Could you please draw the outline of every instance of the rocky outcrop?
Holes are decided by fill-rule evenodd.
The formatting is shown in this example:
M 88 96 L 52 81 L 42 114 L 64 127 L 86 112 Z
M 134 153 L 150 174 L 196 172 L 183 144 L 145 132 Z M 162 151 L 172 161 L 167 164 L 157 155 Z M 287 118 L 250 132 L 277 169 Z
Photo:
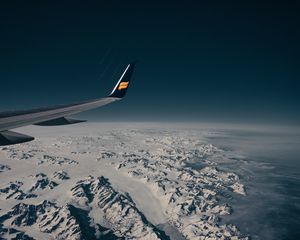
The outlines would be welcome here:
M 53 165 L 65 165 L 63 164 L 71 165 L 69 164 L 74 165 L 74 164 L 77 165 L 78 163 L 78 162 L 72 159 L 64 157 L 50 155 L 46 155 L 46 154 L 42 156 L 38 163 L 38 165 L 42 164 Z
M 90 176 L 87 179 L 79 181 L 71 190 L 74 201 L 79 205 L 89 206 L 93 211 L 100 211 L 104 221 L 110 225 L 117 236 L 124 237 L 127 239 L 161 239 L 161 236 L 167 237 L 147 220 L 143 213 L 139 211 L 132 199 L 128 193 L 122 194 L 116 191 L 111 185 L 107 178 L 101 177 L 96 179 Z
M 181 147 L 176 148 L 180 139 L 176 141 L 176 138 L 169 138 L 164 140 L 151 139 L 157 144 L 158 142 L 161 147 L 155 150 L 147 152 L 147 156 L 136 153 L 128 154 L 130 153 L 122 154 L 125 159 L 117 164 L 115 168 L 131 177 L 138 179 L 146 184 L 152 192 L 163 204 L 165 213 L 168 218 L 170 223 L 180 231 L 186 239 L 223 239 L 224 236 L 237 239 L 244 239 L 245 237 L 239 232 L 237 228 L 228 224 L 220 225 L 220 216 L 230 214 L 231 208 L 226 204 L 219 204 L 218 197 L 225 191 L 233 191 L 239 194 L 245 195 L 244 187 L 239 181 L 238 175 L 217 170 L 217 168 L 206 162 L 201 169 L 198 170 L 186 167 L 186 163 L 195 159 L 193 158 L 201 159 L 220 151 L 215 147 L 210 144 L 206 145 L 202 144 L 196 149 L 185 149 Z
M 0 173 L 3 172 L 5 172 L 11 170 L 10 166 L 2 164 L 0 164 Z
M 22 200 L 30 198 L 36 198 L 37 196 L 38 195 L 28 192 L 24 192 L 21 188 L 23 185 L 23 183 L 19 181 L 14 181 L 16 182 L 10 182 L 5 186 L 1 188 L 0 189 L 0 197 L 7 200 L 9 199 Z

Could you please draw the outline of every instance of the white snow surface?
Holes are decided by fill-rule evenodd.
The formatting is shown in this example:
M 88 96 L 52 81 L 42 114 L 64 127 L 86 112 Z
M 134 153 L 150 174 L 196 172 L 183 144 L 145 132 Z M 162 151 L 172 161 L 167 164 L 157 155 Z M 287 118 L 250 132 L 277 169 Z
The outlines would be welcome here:
M 246 191 L 238 175 L 233 172 L 226 172 L 218 170 L 218 159 L 226 159 L 228 153 L 206 142 L 202 137 L 203 130 L 181 128 L 169 128 L 165 125 L 140 123 L 89 123 L 71 126 L 51 127 L 46 128 L 33 126 L 17 129 L 21 132 L 36 136 L 35 141 L 17 145 L 0 147 L 0 239 L 101 239 L 179 239 L 248 239 L 234 225 L 219 223 L 222 216 L 230 213 L 235 207 L 219 201 L 220 194 L 225 191 L 233 194 L 240 194 L 247 198 Z M 198 169 L 191 168 L 189 163 L 200 162 L 203 167 Z

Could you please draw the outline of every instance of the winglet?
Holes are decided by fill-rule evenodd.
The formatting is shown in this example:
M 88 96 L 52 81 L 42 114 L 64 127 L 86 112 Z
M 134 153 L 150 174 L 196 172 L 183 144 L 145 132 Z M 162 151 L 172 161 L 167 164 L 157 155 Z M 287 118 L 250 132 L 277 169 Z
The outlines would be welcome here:
M 126 93 L 129 86 L 130 82 L 133 72 L 136 62 L 136 61 L 129 64 L 128 65 L 122 75 L 118 82 L 115 86 L 109 97 L 122 98 L 124 97 Z

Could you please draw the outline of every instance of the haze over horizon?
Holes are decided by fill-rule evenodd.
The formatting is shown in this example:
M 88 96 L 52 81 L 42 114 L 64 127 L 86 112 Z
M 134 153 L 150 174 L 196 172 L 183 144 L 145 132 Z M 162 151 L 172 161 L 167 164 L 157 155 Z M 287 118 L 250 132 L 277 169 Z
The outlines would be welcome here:
M 0 97 L 0 111 L 3 111 L 75 102 L 104 96 L 110 92 L 127 63 L 133 60 L 139 60 L 127 97 L 122 101 L 81 115 L 93 121 L 197 121 L 287 124 L 298 125 L 300 121 L 299 68 L 300 39 L 299 20 L 299 4 L 290 0 L 284 3 L 263 1 L 192 2 L 185 1 L 183 6 L 180 2 L 153 2 L 149 3 L 113 1 L 81 4 L 76 1 L 69 2 L 35 1 L 1 1 L 0 6 L 1 48 L 0 61 L 1 65 L 0 76 L 3 90 Z

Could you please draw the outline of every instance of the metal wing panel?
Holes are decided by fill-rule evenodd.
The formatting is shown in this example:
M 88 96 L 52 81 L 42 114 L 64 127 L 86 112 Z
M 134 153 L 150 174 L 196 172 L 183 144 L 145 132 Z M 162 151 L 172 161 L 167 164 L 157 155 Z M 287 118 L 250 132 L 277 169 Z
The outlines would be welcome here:
M 106 97 L 108 98 L 103 98 L 92 101 L 86 102 L 79 104 L 68 105 L 55 108 L 50 108 L 50 110 L 45 109 L 42 111 L 35 112 L 31 111 L 31 113 L 23 113 L 22 115 L 18 115 L 2 118 L 0 120 L 0 132 L 6 130 L 24 126 L 41 122 L 49 120 L 56 118 L 67 116 L 95 108 L 100 107 L 118 100 L 121 98 Z
M 123 73 L 121 77 L 108 97 L 98 99 L 74 104 L 63 105 L 52 107 L 33 109 L 31 110 L 6 112 L 0 113 L 0 145 L 13 144 L 34 140 L 29 136 L 24 135 L 9 131 L 8 130 L 28 125 L 42 123 L 40 124 L 53 125 L 53 121 L 47 123 L 47 121 L 53 120 L 65 117 L 88 110 L 100 107 L 105 105 L 122 99 L 126 94 L 132 75 L 135 64 L 135 62 L 129 64 Z M 75 123 L 74 120 L 67 123 Z

